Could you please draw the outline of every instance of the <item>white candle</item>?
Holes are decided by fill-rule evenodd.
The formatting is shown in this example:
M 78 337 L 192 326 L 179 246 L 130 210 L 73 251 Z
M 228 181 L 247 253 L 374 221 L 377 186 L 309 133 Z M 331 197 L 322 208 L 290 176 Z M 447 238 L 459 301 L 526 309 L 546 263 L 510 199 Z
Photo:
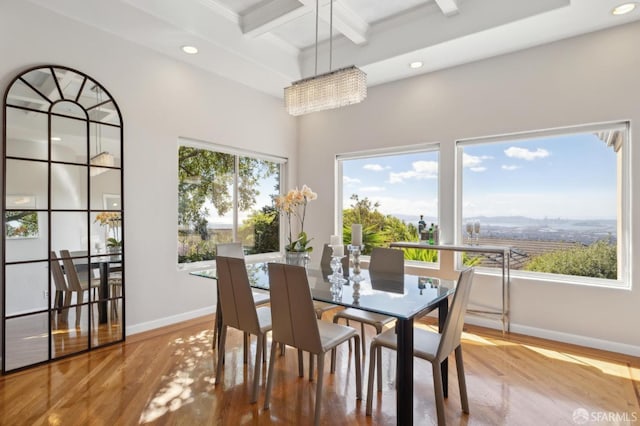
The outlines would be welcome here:
M 340 236 L 336 235 L 331 235 L 330 240 L 330 245 L 333 246 L 342 245 L 342 240 Z
M 340 244 L 341 245 L 334 245 L 332 246 L 333 252 L 333 256 L 336 257 L 343 257 L 344 255 L 344 246 Z
M 361 246 L 362 244 L 362 225 L 360 224 L 352 224 L 351 231 L 351 244 L 355 246 Z

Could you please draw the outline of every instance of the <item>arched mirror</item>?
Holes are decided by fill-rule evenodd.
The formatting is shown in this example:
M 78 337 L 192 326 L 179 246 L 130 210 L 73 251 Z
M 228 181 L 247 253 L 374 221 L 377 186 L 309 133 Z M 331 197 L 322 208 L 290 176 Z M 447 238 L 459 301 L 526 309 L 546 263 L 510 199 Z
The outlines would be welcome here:
M 44 66 L 28 70 L 15 78 L 6 91 L 4 101 L 4 156 L 3 215 L 4 221 L 2 287 L 3 291 L 2 370 L 8 372 L 124 340 L 124 315 L 125 275 L 122 147 L 123 137 L 121 114 L 113 98 L 99 83 L 79 71 L 59 66 Z

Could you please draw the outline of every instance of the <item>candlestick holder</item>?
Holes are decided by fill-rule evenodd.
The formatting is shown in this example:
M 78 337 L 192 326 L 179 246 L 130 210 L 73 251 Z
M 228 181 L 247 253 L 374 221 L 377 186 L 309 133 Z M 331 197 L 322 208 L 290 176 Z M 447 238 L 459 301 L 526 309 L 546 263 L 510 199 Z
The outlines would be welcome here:
M 359 275 L 361 270 L 360 267 L 360 258 L 361 250 L 364 246 L 356 245 L 349 245 L 348 248 L 353 257 L 353 273 L 357 275 Z
M 353 295 L 353 300 L 352 304 L 355 306 L 359 306 L 360 292 L 360 280 L 356 280 L 358 281 L 354 281 L 353 288 L 352 297 Z
M 333 256 L 330 262 L 330 266 L 333 272 L 329 279 L 331 286 L 330 291 L 332 295 L 333 300 L 340 300 L 342 297 L 343 285 L 346 280 L 343 278 L 342 263 L 341 259 L 345 256 Z

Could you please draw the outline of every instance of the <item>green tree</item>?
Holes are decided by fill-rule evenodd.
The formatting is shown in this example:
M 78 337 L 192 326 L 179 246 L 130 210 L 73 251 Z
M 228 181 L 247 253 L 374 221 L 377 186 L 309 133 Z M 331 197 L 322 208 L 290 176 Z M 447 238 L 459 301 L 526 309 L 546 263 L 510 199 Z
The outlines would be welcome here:
M 275 252 L 279 251 L 279 212 L 272 206 L 264 206 L 260 211 L 256 211 L 244 222 L 239 231 L 242 237 L 243 245 L 250 247 L 248 254 Z
M 524 266 L 523 270 L 569 275 L 611 279 L 617 279 L 617 250 L 616 245 L 604 240 L 600 240 L 588 246 L 577 245 L 571 249 L 554 251 L 542 254 L 533 258 L 528 264 Z

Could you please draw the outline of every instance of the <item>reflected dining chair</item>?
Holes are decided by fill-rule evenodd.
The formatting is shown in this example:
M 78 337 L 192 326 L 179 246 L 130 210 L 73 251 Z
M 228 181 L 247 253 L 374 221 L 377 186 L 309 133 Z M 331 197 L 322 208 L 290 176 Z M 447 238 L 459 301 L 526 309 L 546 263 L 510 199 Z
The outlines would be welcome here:
M 241 242 L 233 242 L 231 243 L 222 243 L 216 244 L 216 256 L 220 255 L 220 256 L 244 259 L 244 253 Z M 221 312 L 219 303 L 217 305 L 214 323 L 214 334 L 212 342 L 212 347 L 214 350 L 218 342 L 218 331 L 220 320 Z M 269 293 L 253 291 L 252 295 L 256 306 L 264 305 L 269 303 Z M 243 357 L 245 365 L 248 361 L 248 333 L 244 333 L 243 343 L 244 345 L 244 353 Z M 218 292 L 217 297 L 219 301 L 220 296 Z
M 460 273 L 459 278 L 448 315 L 441 333 L 414 328 L 414 356 L 431 362 L 432 366 L 437 417 L 438 425 L 445 425 L 444 394 L 441 372 L 441 363 L 455 350 L 455 356 L 462 410 L 468 415 L 469 409 L 464 371 L 461 342 L 461 336 L 464 323 L 464 317 L 469 298 L 474 272 L 474 268 L 468 268 Z M 383 347 L 393 350 L 397 350 L 397 338 L 395 329 L 390 329 L 374 337 L 371 343 L 370 353 Z M 370 357 L 366 409 L 366 416 L 372 415 L 372 406 L 374 371 L 376 367 L 376 357 Z M 382 383 L 378 374 L 378 392 L 382 391 Z M 382 365 L 378 359 L 377 369 L 381 371 Z
M 256 403 L 260 379 L 261 359 L 267 332 L 272 328 L 270 307 L 256 307 L 251 289 L 244 259 L 220 256 L 216 256 L 216 267 L 220 300 L 220 306 L 222 310 L 220 340 L 218 351 L 218 355 L 216 375 L 216 384 L 220 384 L 222 372 L 227 328 L 232 327 L 247 333 L 257 336 L 253 383 L 251 403 Z
M 60 320 L 66 323 L 68 316 L 68 305 L 70 302 L 71 293 L 67 286 L 62 267 L 55 252 L 51 250 L 50 255 L 50 267 L 55 287 L 54 308 L 60 316 Z
M 72 292 L 76 292 L 76 325 L 79 325 L 82 306 L 81 306 L 84 302 L 84 292 L 87 291 L 94 290 L 94 300 L 95 298 L 95 292 L 99 287 L 99 282 L 92 279 L 91 268 L 87 268 L 86 275 L 83 273 L 83 278 L 80 278 L 80 276 L 69 251 L 67 250 L 60 250 L 60 254 L 62 259 L 64 270 L 64 274 L 66 278 L 67 287 L 69 291 L 67 295 L 69 302 L 65 302 L 65 305 L 69 306 Z
M 274 371 L 275 355 L 278 344 L 285 344 L 310 353 L 317 356 L 317 374 L 315 404 L 315 425 L 319 425 L 321 415 L 324 362 L 325 355 L 340 344 L 353 339 L 355 343 L 355 352 L 356 398 L 362 399 L 360 355 L 360 339 L 356 330 L 350 327 L 318 320 L 315 313 L 306 271 L 305 267 L 275 263 L 269 263 L 268 267 L 273 326 L 271 352 L 267 380 L 264 409 L 269 409 L 271 393 L 274 380 Z M 331 357 L 331 373 L 335 373 L 335 358 Z M 298 373 L 302 378 L 302 369 Z
M 397 275 L 401 277 L 404 275 L 404 251 L 395 249 L 377 247 L 372 250 L 369 265 L 369 271 L 372 277 L 375 273 Z M 365 324 L 375 327 L 376 334 L 380 334 L 385 326 L 394 322 L 395 318 L 393 317 L 361 310 L 356 308 L 347 308 L 337 313 L 332 320 L 336 323 L 341 319 L 345 320 L 347 325 L 350 325 L 350 321 L 356 321 L 361 323 L 362 349 L 363 355 L 366 355 L 366 349 Z M 380 363 L 381 357 L 381 350 L 377 355 Z M 379 371 L 378 376 L 381 380 L 381 372 Z

